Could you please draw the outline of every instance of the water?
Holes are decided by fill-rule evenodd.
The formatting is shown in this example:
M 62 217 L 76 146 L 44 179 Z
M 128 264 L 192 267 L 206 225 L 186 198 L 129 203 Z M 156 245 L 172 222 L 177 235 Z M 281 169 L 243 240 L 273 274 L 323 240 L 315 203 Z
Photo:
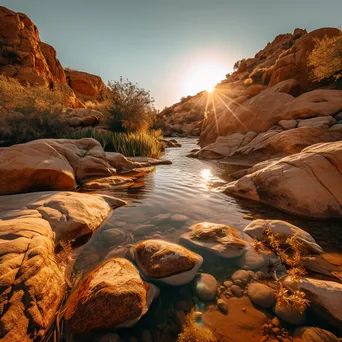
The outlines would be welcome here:
M 84 273 L 95 267 L 112 252 L 115 257 L 117 250 L 126 245 L 137 242 L 146 238 L 156 237 L 165 239 L 172 242 L 178 242 L 179 236 L 187 230 L 189 226 L 195 223 L 204 221 L 227 224 L 238 229 L 243 229 L 250 221 L 246 216 L 255 218 L 282 219 L 290 222 L 310 232 L 319 244 L 328 252 L 339 252 L 342 241 L 342 226 L 340 221 L 319 221 L 299 218 L 279 211 L 273 208 L 247 200 L 243 200 L 228 196 L 216 190 L 217 186 L 231 180 L 228 175 L 233 172 L 238 171 L 242 167 L 223 164 L 217 161 L 206 161 L 185 157 L 193 149 L 198 148 L 196 139 L 183 138 L 178 140 L 182 144 L 182 148 L 169 148 L 162 158 L 171 160 L 173 165 L 158 165 L 154 172 L 145 175 L 143 179 L 143 186 L 139 188 L 106 193 L 123 199 L 129 202 L 127 206 L 116 209 L 92 238 L 83 248 L 75 265 L 75 270 Z M 118 228 L 120 235 L 111 238 L 103 232 L 112 228 Z M 133 230 L 142 225 L 146 226 L 143 234 L 137 235 Z
M 179 138 L 182 148 L 168 148 L 163 158 L 172 161 L 173 165 L 163 165 L 157 166 L 154 172 L 147 174 L 141 179 L 143 186 L 139 188 L 105 193 L 124 199 L 128 202 L 127 206 L 116 209 L 88 242 L 79 251 L 74 267 L 74 280 L 79 279 L 107 259 L 116 256 L 127 256 L 127 246 L 147 238 L 161 238 L 173 242 L 178 242 L 179 236 L 187 230 L 189 226 L 195 223 L 205 221 L 228 224 L 238 229 L 242 229 L 250 222 L 250 218 L 284 219 L 310 232 L 319 244 L 328 252 L 338 253 L 342 257 L 340 249 L 342 242 L 342 229 L 341 222 L 335 221 L 321 221 L 298 218 L 264 205 L 247 200 L 242 200 L 228 196 L 216 190 L 217 186 L 231 180 L 228 175 L 233 172 L 238 171 L 242 167 L 223 164 L 217 161 L 205 161 L 185 157 L 193 149 L 198 148 L 195 139 Z M 146 315 L 133 328 L 120 330 L 119 333 L 124 341 L 129 341 L 131 336 L 139 337 L 143 331 L 147 329 L 152 332 L 156 341 L 176 342 L 179 330 L 174 322 L 175 304 L 181 300 L 189 302 L 204 311 L 204 303 L 191 302 L 192 292 L 189 285 L 180 287 L 161 287 L 161 293 L 158 299 L 153 304 Z M 217 259 L 207 257 L 204 261 L 202 271 L 211 273 L 221 282 L 229 278 L 233 271 L 227 263 Z M 140 235 L 136 233 L 135 229 L 144 224 L 144 233 Z M 166 327 L 161 335 L 160 326 Z M 225 324 L 230 320 L 229 319 L 218 324 Z M 255 332 L 262 328 L 255 327 Z M 312 322 L 319 322 L 314 318 Z M 245 340 L 243 336 L 239 341 Z

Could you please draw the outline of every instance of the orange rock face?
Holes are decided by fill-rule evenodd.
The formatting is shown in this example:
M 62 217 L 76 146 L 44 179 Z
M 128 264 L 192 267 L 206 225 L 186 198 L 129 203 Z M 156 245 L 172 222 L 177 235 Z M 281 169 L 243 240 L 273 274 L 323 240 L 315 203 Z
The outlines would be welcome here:
M 60 63 L 56 57 L 56 52 L 52 47 L 40 41 L 38 29 L 30 19 L 24 14 L 20 13 L 16 13 L 4 7 L 0 7 L 0 30 L 2 34 L 0 40 L 1 44 L 0 63 L 0 73 L 10 77 L 14 77 L 24 84 L 31 84 L 44 85 L 53 88 L 56 86 L 61 87 L 66 87 L 67 85 L 64 71 Z
M 84 72 L 73 70 L 69 70 L 65 70 L 68 84 L 74 92 L 78 98 L 84 101 L 101 101 L 104 96 L 106 91 L 106 87 L 101 78 L 101 77 Z

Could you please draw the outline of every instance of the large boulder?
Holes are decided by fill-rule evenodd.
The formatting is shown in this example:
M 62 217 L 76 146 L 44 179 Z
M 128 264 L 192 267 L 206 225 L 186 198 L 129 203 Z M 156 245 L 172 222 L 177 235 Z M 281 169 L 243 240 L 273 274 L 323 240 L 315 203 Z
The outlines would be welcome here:
M 64 277 L 57 264 L 54 254 L 54 235 L 49 223 L 44 219 L 37 217 L 22 217 L 5 220 L 0 220 L 0 285 L 1 289 L 0 298 L 0 340 L 4 342 L 34 341 L 41 340 L 55 318 L 55 314 L 64 295 L 65 289 Z
M 265 240 L 266 236 L 268 230 L 274 234 L 277 238 L 280 243 L 285 244 L 288 238 L 294 237 L 300 242 L 304 244 L 311 252 L 318 253 L 323 253 L 323 249 L 319 246 L 311 235 L 307 232 L 296 226 L 289 223 L 285 221 L 277 220 L 267 220 L 259 219 L 254 221 L 244 228 L 244 232 L 259 240 Z
M 5 220 L 25 217 L 32 218 L 42 218 L 48 221 L 56 235 L 56 241 L 62 240 L 67 241 L 92 234 L 102 223 L 111 211 L 113 209 L 126 203 L 113 197 L 73 192 L 36 192 L 34 193 L 0 196 L 0 220 Z
M 90 178 L 104 177 L 113 175 L 115 172 L 107 161 L 106 156 L 99 142 L 93 139 L 86 138 L 78 140 L 58 139 L 49 139 L 35 140 L 28 143 L 16 145 L 6 148 L 1 149 L 0 158 L 1 169 L 0 170 L 0 195 L 11 194 L 34 191 L 51 190 L 69 190 L 75 188 L 77 184 L 82 182 Z
M 75 70 L 65 69 L 65 71 L 67 82 L 70 87 L 74 92 L 77 97 L 83 101 L 99 101 L 103 100 L 106 92 L 106 87 L 102 80 L 99 76 L 88 73 Z
M 202 257 L 194 253 L 179 245 L 161 240 L 146 240 L 139 243 L 135 247 L 135 261 L 144 276 L 148 281 L 173 285 L 182 285 L 190 282 L 195 276 L 203 261 Z
M 157 296 L 159 292 L 158 288 L 151 284 L 145 282 L 140 276 L 138 271 L 130 261 L 122 258 L 117 258 L 109 260 L 97 268 L 80 281 L 68 299 L 66 306 L 65 318 L 70 325 L 72 332 L 77 335 L 84 335 L 100 329 L 116 329 L 122 327 L 129 327 L 135 324 L 147 311 L 153 299 Z
M 341 310 L 342 304 L 342 284 L 335 282 L 304 277 L 297 281 L 293 281 L 290 277 L 286 277 L 284 280 L 284 285 L 292 291 L 299 290 L 305 292 L 307 299 L 311 302 L 310 306 L 323 318 L 328 320 L 331 323 L 341 328 L 342 326 L 342 314 Z
M 224 187 L 224 191 L 227 193 L 261 202 L 298 215 L 320 218 L 342 217 L 342 141 L 337 142 L 317 144 L 307 148 L 301 152 L 281 159 L 277 161 L 263 164 L 262 168 L 237 180 Z

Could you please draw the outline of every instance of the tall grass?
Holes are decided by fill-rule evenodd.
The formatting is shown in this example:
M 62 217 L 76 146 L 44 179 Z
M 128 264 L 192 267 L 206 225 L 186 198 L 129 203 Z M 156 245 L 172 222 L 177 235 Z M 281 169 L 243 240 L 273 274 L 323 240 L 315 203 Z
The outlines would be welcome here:
M 82 130 L 71 133 L 65 137 L 69 139 L 73 139 L 92 138 L 99 141 L 105 151 L 119 152 L 128 157 L 143 156 L 154 158 L 159 158 L 163 150 L 163 145 L 159 140 L 161 136 L 161 132 L 159 130 L 153 131 L 130 133 L 120 133 L 96 129 L 90 129 L 86 130 Z

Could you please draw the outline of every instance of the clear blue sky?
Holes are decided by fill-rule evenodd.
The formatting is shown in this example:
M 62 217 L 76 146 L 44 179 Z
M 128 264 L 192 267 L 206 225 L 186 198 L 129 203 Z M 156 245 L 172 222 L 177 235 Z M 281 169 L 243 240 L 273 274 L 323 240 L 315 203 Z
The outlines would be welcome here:
M 0 4 L 13 10 L 25 13 L 34 21 L 40 32 L 41 40 L 55 47 L 59 59 L 64 66 L 90 72 L 101 76 L 105 82 L 118 79 L 121 75 L 139 83 L 143 87 L 150 90 L 156 101 L 157 107 L 161 108 L 179 100 L 181 96 L 187 95 L 183 85 L 187 70 L 196 65 L 204 64 L 208 61 L 220 64 L 224 69 L 222 76 L 231 71 L 233 63 L 239 59 L 253 56 L 278 34 L 292 32 L 296 27 L 305 28 L 309 30 L 325 26 L 337 27 L 342 24 L 342 0 L 174 0 L 0 0 Z

